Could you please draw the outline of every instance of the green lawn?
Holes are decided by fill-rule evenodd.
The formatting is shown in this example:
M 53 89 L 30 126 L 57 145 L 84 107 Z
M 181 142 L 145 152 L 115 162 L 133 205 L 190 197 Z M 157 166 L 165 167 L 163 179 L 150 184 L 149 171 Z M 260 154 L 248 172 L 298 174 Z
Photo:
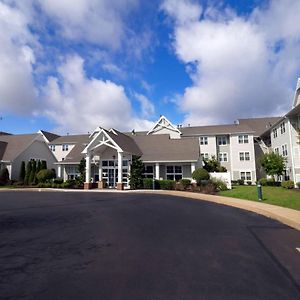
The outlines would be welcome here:
M 294 209 L 300 210 L 300 190 L 291 190 L 285 189 L 281 187 L 274 187 L 262 186 L 263 196 L 263 203 L 266 203 Z M 257 190 L 256 186 L 234 186 L 232 190 L 225 191 L 219 192 L 219 195 L 256 201 L 257 201 Z

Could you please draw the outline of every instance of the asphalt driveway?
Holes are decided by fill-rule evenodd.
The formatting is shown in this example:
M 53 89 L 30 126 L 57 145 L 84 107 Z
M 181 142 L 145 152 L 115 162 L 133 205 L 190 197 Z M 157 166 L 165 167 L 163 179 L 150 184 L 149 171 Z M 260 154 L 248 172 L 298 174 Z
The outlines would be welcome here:
M 173 299 L 300 299 L 300 255 L 295 248 L 300 246 L 300 232 L 265 217 L 231 207 L 177 197 L 146 194 L 117 193 L 21 192 L 0 192 L 0 299 Z

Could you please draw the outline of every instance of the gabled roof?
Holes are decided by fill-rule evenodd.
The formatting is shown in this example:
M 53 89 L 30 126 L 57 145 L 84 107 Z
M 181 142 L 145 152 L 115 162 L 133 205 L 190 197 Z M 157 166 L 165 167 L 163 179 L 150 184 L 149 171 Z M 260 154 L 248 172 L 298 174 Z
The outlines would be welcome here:
M 11 133 L 7 133 L 7 132 L 0 131 L 0 136 L 3 135 L 13 135 Z
M 204 126 L 184 127 L 180 128 L 182 133 L 182 136 L 187 136 L 206 135 L 222 135 L 238 133 L 254 133 L 254 130 L 248 126 L 244 124 L 229 124 L 227 125 L 220 125 Z
M 163 128 L 167 129 L 171 131 L 176 132 L 180 134 L 181 134 L 180 130 L 174 125 L 164 116 L 162 115 L 152 128 L 148 131 L 147 135 L 151 134 L 152 133 L 156 133 L 154 132 L 158 131 Z
M 50 132 L 49 132 L 42 130 L 38 131 L 41 133 L 42 133 L 45 138 L 46 138 L 48 142 L 51 142 L 61 136 L 58 135 Z
M 2 151 L 4 152 L 2 156 L 1 160 L 6 161 L 12 161 L 20 155 L 33 141 L 38 139 L 41 140 L 41 138 L 40 134 L 36 133 L 37 134 L 30 134 L 10 135 L 6 135 L 0 136 L 0 142 L 2 142 Z M 5 150 L 4 148 L 4 144 L 6 144 Z
M 55 139 L 51 142 L 48 144 L 70 144 L 85 143 L 83 142 L 88 143 L 89 141 L 89 134 L 81 134 L 79 135 L 71 135 L 59 136 L 59 137 Z
M 199 150 L 199 142 L 197 138 L 192 138 L 170 139 L 168 134 L 161 134 L 157 135 L 140 135 L 132 136 L 138 147 L 141 149 L 142 155 L 141 157 L 143 161 L 147 162 L 162 161 L 160 162 L 177 161 L 197 161 L 200 155 Z

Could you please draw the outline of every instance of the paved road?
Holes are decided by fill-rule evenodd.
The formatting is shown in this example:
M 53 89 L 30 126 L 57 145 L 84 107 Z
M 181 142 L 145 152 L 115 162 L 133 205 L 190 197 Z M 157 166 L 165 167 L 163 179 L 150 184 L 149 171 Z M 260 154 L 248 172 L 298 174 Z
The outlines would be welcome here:
M 0 192 L 0 299 L 11 299 L 161 299 L 300 299 L 299 287 L 300 283 L 300 256 L 295 249 L 300 240 L 299 232 L 277 222 L 255 214 L 230 207 L 176 197 L 157 195 L 101 193 L 19 192 Z

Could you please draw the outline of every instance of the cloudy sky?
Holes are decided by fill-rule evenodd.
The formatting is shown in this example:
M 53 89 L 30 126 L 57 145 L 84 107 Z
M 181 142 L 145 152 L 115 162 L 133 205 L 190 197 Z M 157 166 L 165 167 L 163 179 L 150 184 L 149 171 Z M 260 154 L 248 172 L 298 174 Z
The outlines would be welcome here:
M 62 133 L 84 133 L 93 130 L 96 126 L 113 127 L 122 130 L 149 129 L 162 113 L 175 124 L 192 125 L 231 123 L 237 118 L 273 115 L 281 115 L 291 108 L 293 94 L 297 79 L 300 75 L 300 32 L 299 21 L 300 1 L 290 0 L 198 0 L 165 0 L 159 1 L 123 0 L 0 0 L 0 118 L 0 130 L 15 133 L 34 132 L 40 129 Z

